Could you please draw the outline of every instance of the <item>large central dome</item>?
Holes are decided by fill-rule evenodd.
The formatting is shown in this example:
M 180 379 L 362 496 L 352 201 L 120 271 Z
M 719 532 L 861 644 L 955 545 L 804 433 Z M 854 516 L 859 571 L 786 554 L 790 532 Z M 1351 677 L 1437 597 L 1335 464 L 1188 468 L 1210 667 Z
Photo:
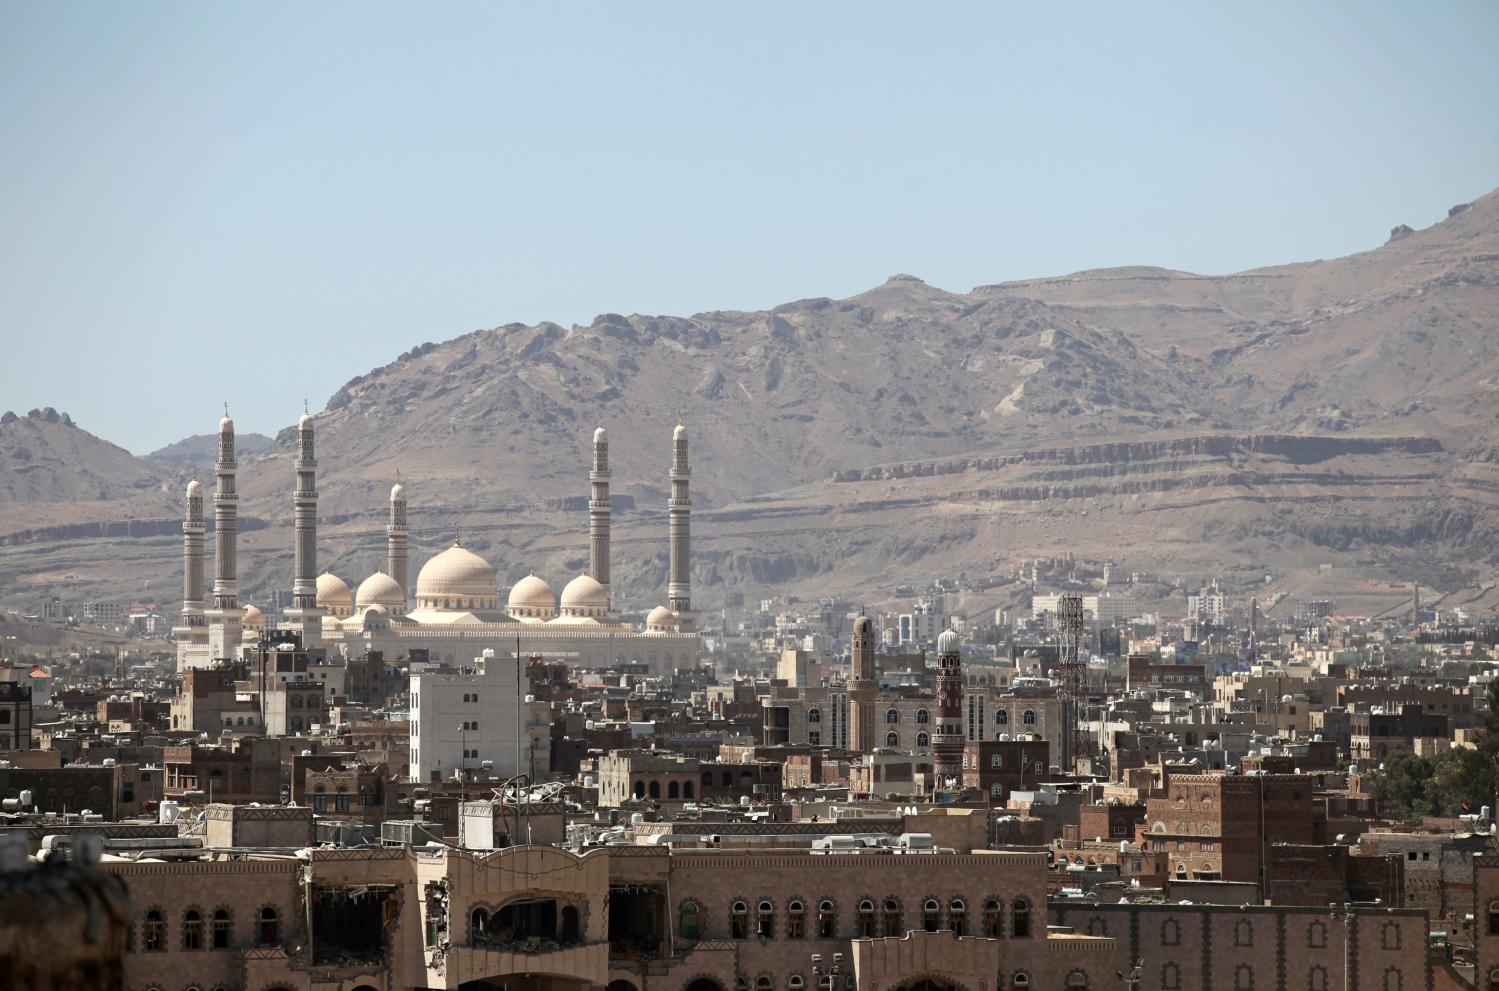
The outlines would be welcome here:
M 416 600 L 421 609 L 496 609 L 498 602 L 497 574 L 487 561 L 456 543 L 432 558 L 422 567 L 416 582 Z

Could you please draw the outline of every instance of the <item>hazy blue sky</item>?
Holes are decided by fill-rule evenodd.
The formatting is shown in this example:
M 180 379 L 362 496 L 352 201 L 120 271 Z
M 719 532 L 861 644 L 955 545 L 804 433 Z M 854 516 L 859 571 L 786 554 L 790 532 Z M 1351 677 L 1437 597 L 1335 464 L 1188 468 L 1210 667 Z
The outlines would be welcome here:
M 305 394 L 317 408 L 342 383 L 418 343 L 512 321 L 586 322 L 601 311 L 668 313 L 769 306 L 804 296 L 849 296 L 904 271 L 947 289 L 1114 264 L 1154 264 L 1211 272 L 1347 253 L 1380 244 L 1396 223 L 1424 226 L 1499 184 L 1499 3 L 981 4 L 801 4 L 63 3 L 0 2 L 0 410 L 56 405 L 86 428 L 141 453 L 187 434 L 211 430 L 227 398 L 242 429 L 272 432 L 293 422 Z

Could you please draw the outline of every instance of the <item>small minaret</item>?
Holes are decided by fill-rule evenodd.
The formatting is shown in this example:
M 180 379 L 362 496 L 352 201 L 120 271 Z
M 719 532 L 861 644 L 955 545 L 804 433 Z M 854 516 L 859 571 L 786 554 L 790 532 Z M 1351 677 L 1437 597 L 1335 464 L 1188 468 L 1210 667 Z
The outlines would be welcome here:
M 934 771 L 939 787 L 949 787 L 961 778 L 964 741 L 962 718 L 962 683 L 960 641 L 958 635 L 951 629 L 939 635 L 937 648 L 938 660 L 936 725 L 932 738 L 934 753 Z
M 235 439 L 233 422 L 225 405 L 225 415 L 219 423 L 219 446 L 216 467 L 216 488 L 214 496 L 215 522 L 215 577 L 213 587 L 213 609 L 208 613 L 210 657 L 213 661 L 238 659 L 242 637 L 242 610 L 238 607 L 237 568 L 237 509 Z
M 610 476 L 608 457 L 608 443 L 606 430 L 600 425 L 594 432 L 592 463 L 589 477 L 591 489 L 589 505 L 590 575 L 608 592 L 610 588 L 610 540 L 611 506 L 609 490 Z
M 407 500 L 403 484 L 398 480 L 391 488 L 389 496 L 389 517 L 386 529 L 387 537 L 387 561 L 386 572 L 402 589 L 409 604 L 410 590 L 408 583 L 408 551 Z
M 668 506 L 669 514 L 669 565 L 668 608 L 684 622 L 684 630 L 691 617 L 690 560 L 690 520 L 691 504 L 689 490 L 690 473 L 687 430 L 680 422 L 673 431 L 673 456 L 670 471 L 671 493 Z
M 877 738 L 876 707 L 878 696 L 878 686 L 875 662 L 876 640 L 872 621 L 862 613 L 853 623 L 851 641 L 851 666 L 849 692 L 851 735 L 850 744 L 853 749 L 862 752 L 871 751 L 881 745 Z
M 866 615 L 861 615 L 854 620 L 851 641 L 851 675 L 853 688 L 872 688 L 876 686 L 875 654 L 876 648 L 873 624 Z
M 304 646 L 315 646 L 321 639 L 321 611 L 316 600 L 317 552 L 317 505 L 314 420 L 305 407 L 298 423 L 298 449 L 295 465 L 296 481 L 294 491 L 294 563 L 292 607 L 286 614 L 289 627 L 300 630 Z

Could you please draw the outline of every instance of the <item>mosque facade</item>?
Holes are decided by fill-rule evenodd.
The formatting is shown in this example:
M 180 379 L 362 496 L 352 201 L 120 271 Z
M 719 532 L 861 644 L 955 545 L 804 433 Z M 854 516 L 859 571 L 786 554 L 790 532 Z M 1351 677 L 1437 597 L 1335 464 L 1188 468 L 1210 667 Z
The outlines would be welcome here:
M 594 432 L 589 507 L 589 571 L 570 579 L 558 595 L 546 580 L 531 573 L 514 582 L 503 601 L 496 569 L 458 540 L 426 561 L 409 584 L 408 492 L 400 481 L 390 490 L 386 566 L 351 588 L 342 578 L 317 569 L 317 504 L 314 418 L 305 412 L 299 421 L 293 497 L 294 537 L 292 607 L 285 612 L 281 628 L 299 632 L 304 646 L 347 658 L 378 650 L 386 659 L 414 659 L 440 665 L 469 665 L 487 649 L 509 655 L 516 650 L 591 668 L 636 664 L 661 677 L 697 664 L 701 645 L 691 604 L 688 430 L 680 424 L 673 430 L 669 506 L 669 604 L 655 607 L 640 626 L 622 622 L 613 608 L 609 579 L 610 519 L 608 437 L 602 426 Z M 211 602 L 204 597 L 204 489 L 196 479 L 188 484 L 183 532 L 183 601 L 180 623 L 174 630 L 179 670 L 235 660 L 265 632 L 266 618 L 258 608 L 239 603 L 237 579 L 237 466 L 233 423 L 227 413 L 220 422 L 215 491 L 213 495 L 215 560 Z

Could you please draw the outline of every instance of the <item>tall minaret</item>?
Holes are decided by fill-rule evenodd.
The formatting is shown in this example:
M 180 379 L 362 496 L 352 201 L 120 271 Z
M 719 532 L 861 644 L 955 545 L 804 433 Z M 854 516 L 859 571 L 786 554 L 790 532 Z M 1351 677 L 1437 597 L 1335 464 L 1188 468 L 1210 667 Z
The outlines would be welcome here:
M 853 730 L 851 744 L 853 749 L 862 752 L 872 750 L 880 745 L 876 738 L 875 708 L 877 703 L 878 685 L 875 667 L 875 635 L 872 620 L 862 614 L 854 620 L 851 639 L 851 673 L 849 689 L 850 711 L 850 723 Z
M 690 520 L 691 504 L 689 492 L 690 473 L 687 430 L 680 422 L 673 431 L 673 456 L 670 471 L 671 493 L 668 506 L 669 514 L 669 565 L 668 608 L 685 623 L 690 623 L 691 615 L 690 562 Z
M 594 431 L 592 465 L 589 477 L 591 489 L 589 505 L 590 575 L 603 586 L 607 593 L 610 589 L 610 538 L 611 506 L 609 490 L 610 474 L 608 459 L 608 443 L 606 430 L 601 426 Z
M 386 529 L 387 537 L 387 561 L 386 572 L 402 589 L 409 604 L 411 591 L 408 584 L 408 550 L 407 501 L 403 484 L 398 481 L 391 488 L 389 498 L 389 517 Z
M 180 625 L 172 631 L 177 644 L 178 670 L 191 666 L 200 660 L 207 641 L 207 630 L 204 612 L 204 547 L 205 527 L 203 513 L 202 485 L 196 478 L 186 486 L 186 511 L 182 526 L 184 567 L 183 574 L 183 599 Z
M 294 561 L 292 608 L 286 612 L 287 626 L 301 631 L 304 646 L 316 646 L 321 640 L 321 611 L 316 602 L 318 495 L 316 489 L 316 472 L 314 420 L 305 407 L 298 423 L 298 449 L 294 467 L 296 478 L 294 493 Z
M 215 577 L 213 587 L 213 608 L 208 612 L 210 657 L 214 660 L 238 660 L 242 636 L 242 612 L 237 603 L 237 510 L 235 440 L 233 421 L 229 418 L 227 405 L 219 426 L 219 447 L 216 468 L 216 490 L 214 496 L 215 520 Z
M 954 631 L 948 630 L 939 635 L 937 648 L 938 658 L 936 726 L 932 738 L 934 753 L 934 774 L 940 787 L 952 787 L 954 783 L 961 780 L 964 737 L 962 718 L 962 685 L 960 639 Z

